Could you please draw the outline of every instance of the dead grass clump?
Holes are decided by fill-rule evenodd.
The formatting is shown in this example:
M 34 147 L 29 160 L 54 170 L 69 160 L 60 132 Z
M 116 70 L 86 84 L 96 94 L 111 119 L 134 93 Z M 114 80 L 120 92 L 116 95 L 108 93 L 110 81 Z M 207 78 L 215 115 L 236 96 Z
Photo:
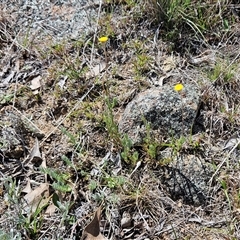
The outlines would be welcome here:
M 0 49 L 2 49 L 5 43 L 11 41 L 12 37 L 12 32 L 11 27 L 12 17 L 4 10 L 3 6 L 0 5 Z
M 228 63 L 227 61 L 218 59 L 218 63 L 214 67 L 213 69 L 208 72 L 208 77 L 210 81 L 207 87 L 203 90 L 202 103 L 202 111 L 200 115 L 205 115 L 204 119 L 205 129 L 211 133 L 216 137 L 228 137 L 233 134 L 239 129 L 239 121 L 236 119 L 239 119 L 240 113 L 239 107 L 240 103 L 239 98 L 240 93 L 239 86 L 239 74 L 238 65 L 232 62 Z

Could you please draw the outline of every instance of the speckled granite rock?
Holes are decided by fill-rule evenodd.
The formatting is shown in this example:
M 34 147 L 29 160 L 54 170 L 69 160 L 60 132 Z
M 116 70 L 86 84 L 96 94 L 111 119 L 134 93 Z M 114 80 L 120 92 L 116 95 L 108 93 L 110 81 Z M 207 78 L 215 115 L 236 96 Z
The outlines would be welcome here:
M 57 42 L 58 42 L 64 39 L 78 39 L 87 34 L 94 31 L 96 27 L 96 22 L 95 20 L 97 16 L 98 8 L 100 1 L 96 0 L 75 0 L 71 1 L 63 0 L 24 0 L 18 1 L 2 0 L 0 3 L 0 7 L 2 8 L 12 15 L 15 19 L 14 29 L 17 33 L 26 37 L 29 36 L 30 39 L 36 38 L 41 39 L 47 36 L 53 38 Z
M 211 166 L 203 159 L 199 156 L 190 154 L 181 154 L 174 156 L 171 155 L 172 150 L 168 148 L 161 152 L 162 159 L 172 159 L 168 165 L 163 167 L 160 169 L 161 175 L 161 181 L 165 189 L 174 200 L 182 199 L 183 202 L 187 204 L 200 205 L 204 205 L 208 200 L 209 187 L 210 187 L 208 183 L 213 173 Z
M 186 84 L 180 93 L 174 91 L 173 86 L 163 86 L 160 88 L 155 88 L 149 89 L 137 95 L 135 99 L 128 104 L 119 122 L 119 128 L 120 132 L 128 134 L 134 144 L 138 144 L 142 142 L 146 132 L 146 127 L 144 123 L 144 119 L 151 124 L 151 129 L 156 130 L 160 130 L 162 136 L 180 136 L 181 134 L 186 135 L 190 133 L 198 110 L 200 92 L 196 85 Z

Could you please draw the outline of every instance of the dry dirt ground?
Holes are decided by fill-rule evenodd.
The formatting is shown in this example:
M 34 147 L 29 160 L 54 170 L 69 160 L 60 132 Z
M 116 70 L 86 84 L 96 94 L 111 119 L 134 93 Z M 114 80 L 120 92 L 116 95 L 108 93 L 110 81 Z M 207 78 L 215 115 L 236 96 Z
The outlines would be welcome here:
M 93 2 L 83 9 L 93 11 L 93 28 L 76 38 L 76 26 L 73 33 L 58 34 L 57 28 L 67 29 L 66 25 L 53 25 L 46 31 L 34 32 L 34 25 L 28 28 L 29 21 L 20 21 L 19 15 L 28 20 L 44 22 L 36 16 L 40 8 L 37 0 L 34 7 L 12 1 L 8 8 L 3 4 L 0 17 L 0 176 L 0 239 L 81 239 L 133 239 L 240 239 L 240 155 L 238 147 L 239 143 L 240 91 L 240 75 L 239 20 L 237 16 L 230 30 L 215 42 L 212 36 L 199 42 L 182 37 L 178 43 L 166 40 L 164 31 L 149 20 L 138 5 L 130 5 L 130 1 L 117 1 L 113 4 L 97 4 Z M 201 93 L 195 132 L 183 138 L 150 135 L 143 145 L 132 146 L 118 130 L 118 122 L 127 105 L 137 94 L 153 87 L 172 86 L 180 82 L 184 84 L 193 83 L 197 85 Z M 184 196 L 189 193 L 187 189 L 180 188 L 178 194 L 173 194 L 166 184 L 174 158 L 180 159 L 195 156 L 206 164 L 210 170 L 205 188 L 204 201 L 196 202 Z M 51 1 L 51 11 L 58 15 L 51 21 L 59 20 L 71 24 L 68 10 L 73 13 L 73 8 L 64 1 Z M 104 35 L 110 36 L 106 45 L 99 43 L 98 38 Z M 225 142 L 231 138 L 233 143 Z M 51 29 L 57 32 L 49 34 Z M 167 151 L 168 157 L 163 157 Z M 91 221 L 96 213 L 95 220 Z

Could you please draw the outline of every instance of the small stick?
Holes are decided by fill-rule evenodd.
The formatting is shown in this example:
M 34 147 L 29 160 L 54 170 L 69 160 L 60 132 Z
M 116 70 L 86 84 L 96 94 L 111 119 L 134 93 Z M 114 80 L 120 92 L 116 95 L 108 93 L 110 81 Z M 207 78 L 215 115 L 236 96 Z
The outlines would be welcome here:
M 212 183 L 213 179 L 216 175 L 220 169 L 229 157 L 233 151 L 237 148 L 240 143 L 240 140 L 238 140 L 238 141 L 231 150 L 223 160 L 218 166 L 215 172 L 212 176 L 210 180 L 209 179 L 210 186 Z

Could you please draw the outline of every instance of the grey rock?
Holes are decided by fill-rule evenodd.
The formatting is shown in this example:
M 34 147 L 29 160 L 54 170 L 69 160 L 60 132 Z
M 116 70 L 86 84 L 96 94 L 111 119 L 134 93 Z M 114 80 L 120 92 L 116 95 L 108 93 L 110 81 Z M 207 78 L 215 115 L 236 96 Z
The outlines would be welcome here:
M 213 171 L 210 164 L 208 163 L 200 156 L 189 154 L 179 154 L 171 157 L 171 149 L 165 149 L 161 154 L 164 160 L 166 158 L 170 158 L 173 160 L 166 166 L 160 169 L 161 173 L 161 181 L 165 189 L 169 194 L 173 200 L 182 199 L 184 203 L 193 205 L 197 206 L 206 204 L 209 199 L 208 197 L 209 191 L 209 185 L 208 183 L 213 173 Z
M 11 13 L 15 18 L 14 30 L 17 34 L 25 37 L 30 36 L 29 42 L 34 38 L 40 37 L 44 40 L 45 37 L 51 36 L 56 44 L 63 40 L 70 39 L 78 40 L 90 33 L 95 31 L 96 27 L 96 19 L 98 15 L 98 8 L 100 1 L 96 0 L 87 1 L 81 0 L 76 0 L 70 1 L 66 0 L 58 1 L 44 1 L 40 0 L 32 1 L 24 0 L 18 1 L 2 0 L 1 2 L 7 12 Z M 45 40 L 48 41 L 49 37 Z
M 172 86 L 163 86 L 160 88 L 152 88 L 145 91 L 136 96 L 137 97 L 128 104 L 119 122 L 119 131 L 128 135 L 134 144 L 140 144 L 146 134 L 146 122 L 150 123 L 151 129 L 154 130 L 160 130 L 162 136 L 168 137 L 186 135 L 190 133 L 198 110 L 200 93 L 199 89 L 194 85 L 186 84 L 181 92 L 176 92 Z

